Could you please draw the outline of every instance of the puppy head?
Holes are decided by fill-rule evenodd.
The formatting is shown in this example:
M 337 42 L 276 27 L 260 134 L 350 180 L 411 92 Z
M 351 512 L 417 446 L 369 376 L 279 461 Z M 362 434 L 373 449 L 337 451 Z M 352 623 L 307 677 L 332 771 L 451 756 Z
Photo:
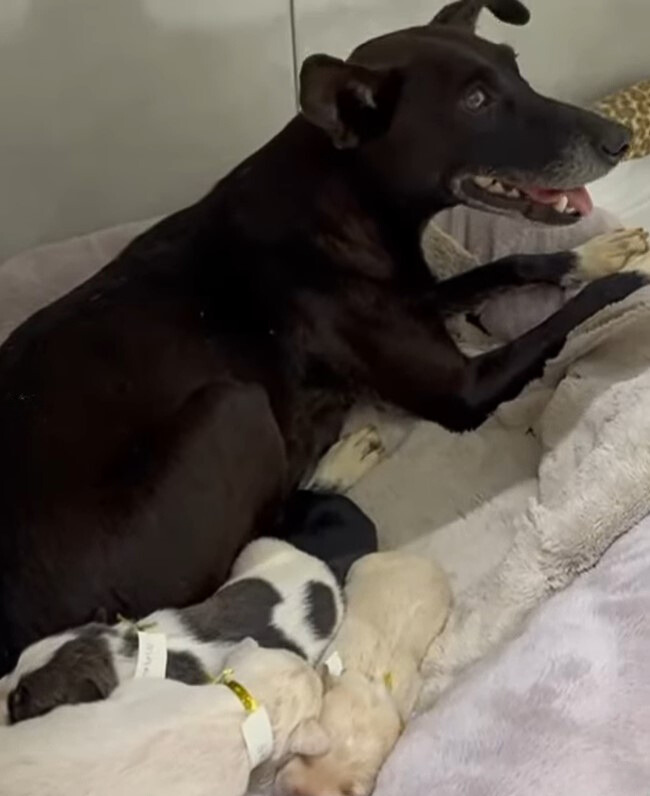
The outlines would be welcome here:
M 22 654 L 14 671 L 7 679 L 7 711 L 9 723 L 14 723 L 45 714 L 62 705 L 89 702 L 106 698 L 117 685 L 117 677 L 106 633 L 110 633 L 110 629 L 101 625 L 88 625 L 78 631 L 63 634 L 42 640 L 28 648 Z
M 383 682 L 374 683 L 356 672 L 349 672 L 332 682 L 324 697 L 320 722 L 330 739 L 330 750 L 319 757 L 295 757 L 279 772 L 275 786 L 275 796 L 367 796 L 372 792 L 380 768 L 393 747 L 401 731 L 400 716 Z

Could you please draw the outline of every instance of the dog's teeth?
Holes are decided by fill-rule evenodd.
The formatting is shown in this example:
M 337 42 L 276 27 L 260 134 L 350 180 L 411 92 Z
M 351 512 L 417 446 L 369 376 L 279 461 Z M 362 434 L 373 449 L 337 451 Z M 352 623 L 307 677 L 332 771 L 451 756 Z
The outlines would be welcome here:
M 488 188 L 493 184 L 493 179 L 488 177 L 480 176 L 476 176 L 473 181 L 480 187 L 484 189 Z
M 507 193 L 508 197 L 513 198 L 519 198 L 521 197 L 521 193 L 518 189 L 514 188 L 511 188 Z
M 488 188 L 487 190 L 495 194 L 505 194 L 506 190 L 504 186 L 499 181 L 494 181 Z
M 564 213 L 567 209 L 569 202 L 567 195 L 563 195 L 553 206 L 556 211 L 560 213 Z
M 508 190 L 502 183 L 495 179 L 483 176 L 476 176 L 474 179 L 475 184 L 484 190 L 485 190 L 494 194 L 502 195 L 506 195 L 519 198 L 520 194 L 516 189 Z

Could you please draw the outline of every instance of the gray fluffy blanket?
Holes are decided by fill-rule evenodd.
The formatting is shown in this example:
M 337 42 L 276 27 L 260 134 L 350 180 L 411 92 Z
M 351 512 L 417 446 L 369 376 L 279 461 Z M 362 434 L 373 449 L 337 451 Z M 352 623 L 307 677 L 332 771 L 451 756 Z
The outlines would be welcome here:
M 549 796 L 560 793 L 575 796 L 646 796 L 650 791 L 650 519 L 646 518 L 612 547 L 595 570 L 581 577 L 570 589 L 556 595 L 537 611 L 525 634 L 510 643 L 499 655 L 481 662 L 443 696 L 435 709 L 412 723 L 382 773 L 375 796 Z

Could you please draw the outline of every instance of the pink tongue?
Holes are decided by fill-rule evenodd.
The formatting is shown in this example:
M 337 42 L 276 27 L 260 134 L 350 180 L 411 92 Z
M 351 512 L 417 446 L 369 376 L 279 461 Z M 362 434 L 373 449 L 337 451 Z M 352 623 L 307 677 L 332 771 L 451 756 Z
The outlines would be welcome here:
M 538 203 L 548 205 L 553 205 L 565 195 L 569 201 L 569 206 L 576 210 L 580 215 L 585 216 L 589 215 L 593 209 L 593 202 L 587 189 L 584 187 L 566 190 L 555 190 L 530 187 L 526 187 L 521 189 L 531 198 Z

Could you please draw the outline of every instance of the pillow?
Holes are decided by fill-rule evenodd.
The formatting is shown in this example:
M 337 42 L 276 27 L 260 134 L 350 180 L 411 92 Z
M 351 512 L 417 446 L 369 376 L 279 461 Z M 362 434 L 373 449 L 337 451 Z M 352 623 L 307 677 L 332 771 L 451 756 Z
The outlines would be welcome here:
M 609 174 L 588 186 L 596 207 L 606 208 L 622 220 L 624 226 L 631 227 L 643 227 L 650 230 L 650 157 L 640 159 L 630 160 L 619 165 Z
M 650 155 L 650 80 L 645 80 L 613 94 L 596 103 L 595 110 L 605 116 L 626 125 L 632 129 L 634 137 L 626 159 L 637 159 Z

